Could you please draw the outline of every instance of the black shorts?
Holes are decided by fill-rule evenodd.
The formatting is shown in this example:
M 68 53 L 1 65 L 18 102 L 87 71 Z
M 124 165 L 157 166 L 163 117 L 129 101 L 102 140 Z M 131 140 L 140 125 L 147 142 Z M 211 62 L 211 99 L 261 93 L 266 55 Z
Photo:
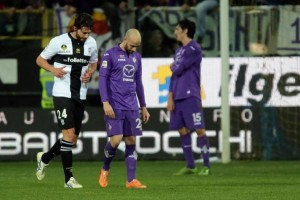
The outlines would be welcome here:
M 59 127 L 62 129 L 66 129 L 75 128 L 75 135 L 79 135 L 81 127 L 84 114 L 84 104 L 82 100 L 63 97 L 53 97 L 54 107 Z

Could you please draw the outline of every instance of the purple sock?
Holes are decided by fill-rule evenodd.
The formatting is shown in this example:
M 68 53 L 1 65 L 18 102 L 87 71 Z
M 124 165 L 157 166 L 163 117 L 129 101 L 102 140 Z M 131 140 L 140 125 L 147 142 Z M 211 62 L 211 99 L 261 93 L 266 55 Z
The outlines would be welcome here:
M 136 168 L 137 164 L 137 155 L 135 151 L 135 145 L 126 145 L 125 156 L 126 165 L 127 169 L 127 178 L 128 182 L 130 182 L 134 179 L 135 179 Z
M 197 142 L 199 147 L 200 147 L 203 160 L 203 162 L 204 166 L 209 167 L 210 167 L 209 154 L 209 141 L 207 136 L 205 135 L 202 136 L 197 138 Z
M 191 139 L 191 134 L 189 133 L 190 134 L 182 135 L 181 136 L 181 142 L 184 155 L 186 162 L 186 166 L 187 168 L 191 168 L 191 169 L 195 168 L 194 158 L 192 150 Z
M 116 148 L 113 148 L 110 143 L 111 142 L 108 142 L 105 147 L 104 152 L 104 162 L 103 169 L 107 171 L 108 170 L 110 169 L 110 164 L 114 157 L 116 153 Z

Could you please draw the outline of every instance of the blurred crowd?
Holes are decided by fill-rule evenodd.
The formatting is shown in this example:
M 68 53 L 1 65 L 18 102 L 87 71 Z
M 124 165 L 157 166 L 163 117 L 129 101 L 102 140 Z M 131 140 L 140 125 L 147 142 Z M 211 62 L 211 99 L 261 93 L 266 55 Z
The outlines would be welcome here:
M 110 47 L 119 41 L 129 27 L 129 14 L 132 13 L 138 14 L 139 10 L 149 10 L 153 7 L 170 7 L 174 6 L 179 7 L 184 12 L 188 12 L 192 7 L 195 11 L 196 17 L 196 40 L 201 43 L 206 31 L 204 24 L 205 16 L 218 9 L 220 0 L 134 0 L 134 8 L 128 8 L 128 0 L 0 0 L 0 26 L 0 35 L 20 36 L 21 35 L 41 35 L 42 29 L 35 24 L 42 23 L 40 16 L 35 14 L 28 14 L 28 12 L 33 13 L 43 12 L 46 9 L 55 9 L 59 8 L 64 10 L 68 19 L 67 27 L 65 31 L 69 31 L 73 28 L 74 17 L 79 13 L 85 12 L 91 14 L 95 20 L 94 25 L 93 36 L 96 40 L 100 52 Z M 158 27 L 148 25 L 145 27 L 139 26 L 144 35 L 145 41 L 143 41 L 143 56 L 148 57 L 158 57 L 156 56 L 168 57 L 172 56 L 172 53 L 176 47 L 176 42 L 166 36 Z M 231 6 L 267 5 L 275 5 L 300 4 L 300 0 L 229 0 Z M 21 8 L 22 12 L 15 12 Z

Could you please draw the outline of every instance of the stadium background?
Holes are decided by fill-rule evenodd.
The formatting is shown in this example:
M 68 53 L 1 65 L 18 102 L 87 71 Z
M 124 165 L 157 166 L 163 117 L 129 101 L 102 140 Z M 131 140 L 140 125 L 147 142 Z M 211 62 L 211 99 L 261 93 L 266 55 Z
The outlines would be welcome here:
M 231 159 L 280 160 L 299 159 L 300 137 L 299 117 L 300 69 L 299 59 L 300 41 L 300 5 L 278 6 L 230 7 L 230 51 L 232 72 L 230 85 L 231 101 Z M 31 20 L 28 26 L 32 33 L 23 36 L 1 35 L 0 62 L 0 160 L 34 160 L 35 153 L 41 150 L 46 151 L 60 134 L 52 110 L 41 108 L 41 96 L 43 88 L 40 82 L 40 72 L 35 63 L 35 59 L 49 39 L 60 32 L 63 28 L 57 19 L 61 19 L 62 10 L 48 10 L 42 13 L 29 13 Z M 167 66 L 171 58 L 144 58 L 145 66 L 153 71 L 144 72 L 147 100 L 150 104 L 151 121 L 144 128 L 145 135 L 139 140 L 137 149 L 140 159 L 149 160 L 183 160 L 177 133 L 168 130 L 168 113 L 164 107 L 169 71 L 158 71 L 163 66 Z M 90 90 L 87 103 L 88 105 L 80 142 L 74 151 L 76 160 L 99 160 L 102 156 L 102 148 L 105 143 L 105 136 L 102 110 L 98 95 L 96 90 Z M 209 99 L 204 101 L 206 126 L 211 140 L 211 153 L 214 159 L 219 159 L 222 152 L 220 122 L 220 104 L 218 100 L 220 96 L 220 82 L 217 78 L 220 73 L 220 67 L 217 60 L 210 65 L 202 64 L 202 69 L 215 68 L 216 71 L 208 70 L 202 74 L 202 78 L 215 72 L 216 77 L 212 76 L 210 80 L 216 81 L 213 85 L 203 83 L 204 95 Z M 150 28 L 155 27 L 160 29 L 166 37 L 172 40 L 172 30 L 179 20 L 186 16 L 195 21 L 195 16 L 192 11 L 184 13 L 178 8 L 162 9 L 154 8 L 149 11 L 139 13 L 136 17 L 139 27 L 146 33 L 145 25 L 151 24 Z M 207 23 L 208 31 L 202 45 L 205 57 L 203 62 L 209 63 L 210 58 L 217 59 L 220 53 L 219 21 L 219 11 L 218 10 L 208 16 Z M 194 143 L 193 148 L 196 156 L 199 150 Z M 118 154 L 118 158 L 122 158 L 122 154 Z M 212 97 L 210 91 L 215 91 Z M 122 145 L 119 150 L 123 152 Z M 243 62 L 235 61 L 234 58 Z

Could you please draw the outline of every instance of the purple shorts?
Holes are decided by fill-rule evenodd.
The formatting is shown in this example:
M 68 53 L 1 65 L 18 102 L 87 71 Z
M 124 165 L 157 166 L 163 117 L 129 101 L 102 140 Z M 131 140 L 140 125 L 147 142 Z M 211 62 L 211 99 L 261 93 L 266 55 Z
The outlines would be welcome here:
M 105 117 L 106 126 L 107 136 L 110 137 L 114 135 L 135 136 L 142 135 L 142 119 L 141 121 L 139 110 L 120 110 L 114 109 L 115 117 L 116 118 L 112 119 L 106 116 Z
M 178 130 L 184 127 L 188 128 L 189 130 L 204 129 L 205 127 L 202 103 L 200 99 L 193 97 L 191 97 L 186 99 L 180 100 L 176 100 L 175 103 L 175 110 L 171 112 L 170 119 L 170 123 L 169 128 L 172 130 Z

